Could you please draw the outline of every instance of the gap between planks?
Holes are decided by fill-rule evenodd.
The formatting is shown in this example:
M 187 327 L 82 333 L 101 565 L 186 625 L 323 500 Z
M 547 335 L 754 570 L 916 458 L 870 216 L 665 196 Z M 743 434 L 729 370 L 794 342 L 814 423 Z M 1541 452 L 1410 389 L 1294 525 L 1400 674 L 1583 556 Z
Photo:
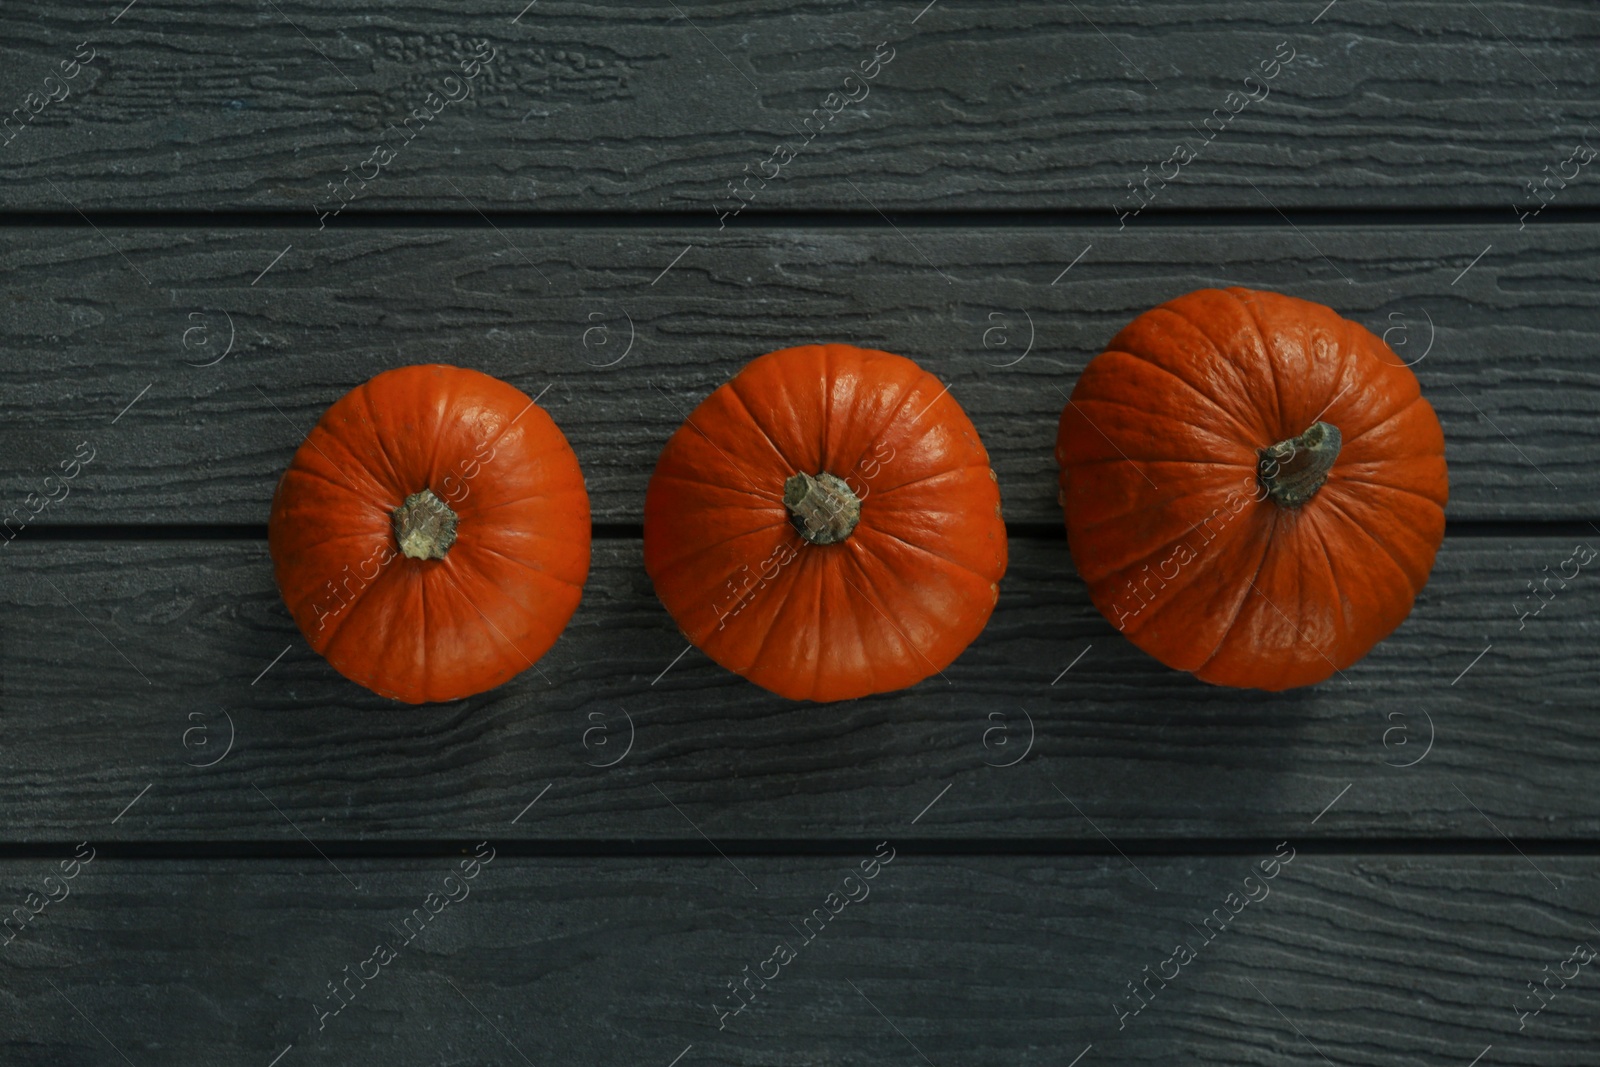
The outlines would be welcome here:
M 1103 858 L 1249 857 L 1272 851 L 1280 842 L 1277 838 L 1172 836 L 1147 838 L 1121 837 L 1115 846 L 1096 836 L 1077 839 L 896 837 L 895 848 L 906 855 L 936 858 L 982 857 Z M 317 847 L 325 856 L 340 859 L 420 859 L 466 855 L 485 834 L 493 835 L 498 852 L 516 858 L 645 858 L 718 860 L 703 838 L 645 840 L 625 839 L 532 839 L 501 836 L 486 826 L 467 839 L 318 840 Z M 1519 838 L 1513 850 L 1502 837 L 1477 838 L 1301 837 L 1294 842 L 1298 852 L 1316 856 L 1422 856 L 1500 859 L 1520 863 L 1527 857 L 1600 857 L 1600 838 Z M 97 856 L 130 860 L 319 860 L 302 841 L 285 838 L 259 841 L 229 840 L 96 841 Z M 824 838 L 718 839 L 717 847 L 729 857 L 851 857 L 873 846 L 872 839 L 843 836 Z M 66 840 L 0 844 L 0 861 L 57 858 L 75 846 Z
M 1115 213 L 1106 209 L 984 209 L 966 210 L 889 209 L 884 213 L 848 210 L 771 209 L 741 215 L 739 228 L 820 230 L 853 229 L 891 231 L 894 227 L 928 229 L 1054 229 L 1117 230 Z M 351 211 L 339 217 L 340 228 L 519 229 L 565 229 L 718 231 L 717 220 L 703 212 L 655 211 L 550 211 L 504 210 L 481 212 L 421 208 Z M 183 210 L 135 211 L 90 209 L 82 215 L 74 211 L 0 211 L 0 228 L 155 228 L 213 230 L 236 229 L 304 229 L 310 226 L 304 210 L 274 209 L 201 211 Z M 1504 226 L 1505 206 L 1460 208 L 1289 207 L 1296 225 L 1353 229 Z M 1137 227 L 1151 229 L 1284 228 L 1284 216 L 1273 209 L 1220 208 L 1153 210 L 1141 214 Z M 1540 226 L 1600 223 L 1600 205 L 1554 206 L 1540 217 Z

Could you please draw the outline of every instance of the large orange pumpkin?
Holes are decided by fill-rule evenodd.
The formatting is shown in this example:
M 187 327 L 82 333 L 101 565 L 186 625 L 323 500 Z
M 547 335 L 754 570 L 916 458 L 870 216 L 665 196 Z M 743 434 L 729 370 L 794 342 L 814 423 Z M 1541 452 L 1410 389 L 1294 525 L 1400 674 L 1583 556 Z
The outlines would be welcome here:
M 1405 618 L 1429 575 L 1443 532 L 1448 487 L 1442 430 L 1414 375 L 1378 337 L 1322 305 L 1269 292 L 1234 288 L 1193 292 L 1138 316 L 1087 366 L 1062 414 L 1056 448 L 1070 552 L 1097 608 L 1135 644 L 1164 663 L 1216 684 L 1276 690 L 1316 683 L 1356 662 Z
M 977 432 L 945 386 L 905 357 L 843 345 L 813 345 L 776 351 L 753 361 L 701 403 L 666 444 L 647 490 L 643 557 L 659 597 L 686 637 L 719 664 L 786 698 L 830 701 L 902 688 L 942 670 L 979 634 L 995 605 L 1008 554 L 998 488 Z
M 517 388 L 477 371 L 439 364 L 392 369 L 353 389 L 327 410 L 296 452 L 274 495 L 269 525 L 269 547 L 282 597 L 309 644 L 346 677 L 380 694 L 410 703 L 453 700 L 492 688 L 531 666 L 552 646 L 579 603 L 590 560 L 590 520 L 587 494 L 576 457 L 549 415 Z

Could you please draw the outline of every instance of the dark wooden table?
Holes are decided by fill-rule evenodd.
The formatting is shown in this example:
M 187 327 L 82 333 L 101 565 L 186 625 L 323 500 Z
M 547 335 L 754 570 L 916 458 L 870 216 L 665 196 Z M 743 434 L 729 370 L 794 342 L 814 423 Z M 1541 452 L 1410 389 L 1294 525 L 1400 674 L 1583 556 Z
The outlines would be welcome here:
M 1586 1065 L 1600 1056 L 1600 920 L 1600 719 L 1595 712 L 1600 577 L 1585 571 L 1525 620 L 1530 584 L 1600 537 L 1600 169 L 1595 166 L 1600 9 L 1586 0 L 921 1 L 685 0 L 627 4 L 138 0 L 89 5 L 7 0 L 3 39 L 0 419 L 7 510 L 78 450 L 93 457 L 0 560 L 0 903 L 12 910 L 0 954 L 0 1062 L 7 1064 L 782 1064 L 1225 1064 Z M 1139 654 L 1090 606 L 1061 534 L 1052 448 L 1063 392 L 1121 323 L 1188 289 L 1230 283 L 1323 301 L 1382 334 L 1416 371 L 1447 432 L 1452 488 L 1446 542 L 1410 620 L 1342 678 L 1282 696 L 1210 688 Z M 992 451 L 1013 554 L 992 623 L 940 681 L 836 706 L 773 698 L 686 649 L 641 567 L 641 500 L 659 448 L 692 405 L 757 353 L 819 339 L 907 353 L 949 383 Z M 325 406 L 374 372 L 428 360 L 476 367 L 539 394 L 584 463 L 597 522 L 593 571 L 577 616 L 536 673 L 451 705 L 398 708 L 346 682 L 306 647 L 276 595 L 263 537 L 276 477 Z

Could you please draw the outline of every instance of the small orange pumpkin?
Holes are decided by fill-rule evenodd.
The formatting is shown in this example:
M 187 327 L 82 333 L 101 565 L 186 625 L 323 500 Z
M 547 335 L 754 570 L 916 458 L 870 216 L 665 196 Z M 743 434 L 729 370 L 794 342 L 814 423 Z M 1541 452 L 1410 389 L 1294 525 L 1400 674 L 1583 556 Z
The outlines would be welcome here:
M 1277 690 L 1316 683 L 1356 662 L 1405 619 L 1429 575 L 1443 533 L 1448 487 L 1443 432 L 1412 371 L 1379 338 L 1324 306 L 1274 293 L 1234 288 L 1192 292 L 1138 316 L 1085 368 L 1061 417 L 1056 448 L 1070 552 L 1097 608 L 1133 643 L 1164 663 L 1216 684 Z
M 976 430 L 944 385 L 907 358 L 845 345 L 813 345 L 772 352 L 751 362 L 703 401 L 666 443 L 648 488 L 644 520 L 644 559 L 658 595 L 686 637 L 719 664 L 786 698 L 830 701 L 897 689 L 941 671 L 980 633 L 995 605 L 1008 554 L 997 483 Z
M 346 677 L 382 695 L 409 703 L 453 700 L 495 687 L 532 665 L 552 646 L 579 603 L 590 560 L 590 520 L 587 494 L 576 457 L 550 416 L 517 388 L 477 371 L 442 365 L 418 365 L 386 371 L 352 390 L 330 407 L 300 445 L 274 494 L 269 524 L 269 548 L 280 593 L 309 645 Z

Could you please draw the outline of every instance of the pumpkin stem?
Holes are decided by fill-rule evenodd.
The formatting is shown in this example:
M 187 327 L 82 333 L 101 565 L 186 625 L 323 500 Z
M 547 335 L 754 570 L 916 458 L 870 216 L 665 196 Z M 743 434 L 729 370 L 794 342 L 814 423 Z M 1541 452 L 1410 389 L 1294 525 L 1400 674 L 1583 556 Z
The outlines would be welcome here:
M 1282 507 L 1297 508 L 1309 501 L 1325 482 L 1341 448 L 1342 436 L 1337 427 L 1318 421 L 1298 436 L 1259 450 L 1258 480 L 1271 499 Z
M 845 541 L 860 519 L 861 501 L 845 482 L 831 473 L 823 472 L 814 477 L 802 472 L 789 477 L 785 483 L 784 502 L 789 511 L 792 523 L 800 534 L 813 544 L 826 545 Z
M 456 538 L 458 515 L 427 487 L 408 497 L 392 514 L 392 525 L 401 551 L 406 557 L 416 559 L 443 559 Z

